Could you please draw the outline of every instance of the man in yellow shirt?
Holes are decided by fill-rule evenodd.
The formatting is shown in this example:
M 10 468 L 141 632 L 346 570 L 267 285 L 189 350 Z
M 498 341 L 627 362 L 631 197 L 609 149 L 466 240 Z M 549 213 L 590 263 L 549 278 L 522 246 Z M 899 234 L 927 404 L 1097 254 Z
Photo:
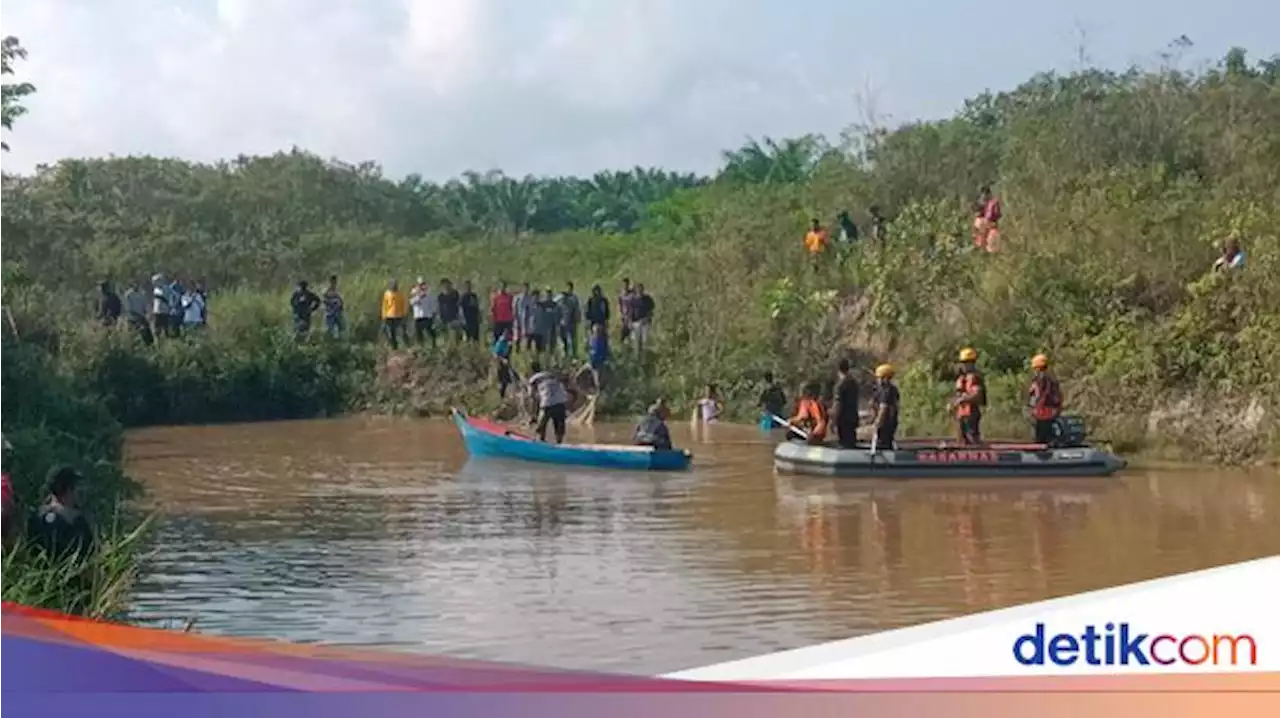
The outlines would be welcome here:
M 807 251 L 816 264 L 816 263 L 825 250 L 828 242 L 828 233 L 821 225 L 820 221 L 815 217 L 811 222 L 811 227 L 804 237 L 804 244 Z
M 385 331 L 392 349 L 398 349 L 398 337 L 402 336 L 408 344 L 408 337 L 405 325 L 405 319 L 408 313 L 408 304 L 406 296 L 398 289 L 398 282 L 393 279 L 388 283 L 388 288 L 384 293 L 382 298 L 381 313 Z

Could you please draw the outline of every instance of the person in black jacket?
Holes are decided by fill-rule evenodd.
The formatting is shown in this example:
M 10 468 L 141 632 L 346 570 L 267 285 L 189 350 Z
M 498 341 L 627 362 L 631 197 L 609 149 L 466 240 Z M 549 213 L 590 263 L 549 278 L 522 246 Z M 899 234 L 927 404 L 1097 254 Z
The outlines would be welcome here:
M 460 295 L 447 277 L 441 280 L 441 290 L 437 298 L 440 324 L 443 331 L 448 331 L 456 335 L 461 327 L 459 312 L 460 308 Z
M 99 319 L 104 326 L 115 326 L 122 312 L 122 302 L 109 281 L 103 281 L 100 286 L 101 296 L 99 306 Z
M 290 299 L 290 305 L 293 313 L 295 334 L 300 338 L 308 334 L 311 327 L 311 315 L 321 306 L 321 300 L 315 293 L 310 290 L 306 281 L 299 281 L 296 289 Z
M 477 294 L 473 291 L 471 281 L 465 279 L 462 285 L 462 291 L 459 298 L 459 305 L 465 337 L 470 341 L 479 342 L 481 317 L 481 310 Z
M 92 554 L 96 544 L 92 529 L 80 506 L 79 489 L 83 478 L 75 469 L 62 465 L 50 471 L 46 483 L 47 498 L 31 520 L 28 534 L 34 541 L 36 546 L 55 560 L 65 558 L 69 553 L 82 562 Z
M 609 301 L 603 294 L 601 286 L 597 284 L 592 287 L 586 306 L 584 315 L 594 336 L 594 326 L 603 326 L 607 328 L 610 312 Z

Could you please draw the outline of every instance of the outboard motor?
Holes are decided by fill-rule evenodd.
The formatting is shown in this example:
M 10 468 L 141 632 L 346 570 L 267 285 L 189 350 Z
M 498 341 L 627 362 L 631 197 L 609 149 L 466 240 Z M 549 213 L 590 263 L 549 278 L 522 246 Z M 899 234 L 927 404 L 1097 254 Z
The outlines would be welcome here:
M 1083 446 L 1087 434 L 1085 422 L 1082 417 L 1076 416 L 1061 415 L 1053 420 L 1053 437 L 1049 444 L 1050 448 L 1066 448 Z

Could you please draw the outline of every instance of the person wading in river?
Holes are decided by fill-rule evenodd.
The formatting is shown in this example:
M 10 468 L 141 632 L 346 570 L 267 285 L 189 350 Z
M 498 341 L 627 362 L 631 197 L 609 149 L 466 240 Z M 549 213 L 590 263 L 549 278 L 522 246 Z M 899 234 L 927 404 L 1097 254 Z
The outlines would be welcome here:
M 554 374 L 544 370 L 537 360 L 530 365 L 532 374 L 528 382 L 529 389 L 537 396 L 539 404 L 539 417 L 537 421 L 536 430 L 539 440 L 545 442 L 548 422 L 553 425 L 557 444 L 562 444 L 566 431 L 568 393 L 562 381 Z

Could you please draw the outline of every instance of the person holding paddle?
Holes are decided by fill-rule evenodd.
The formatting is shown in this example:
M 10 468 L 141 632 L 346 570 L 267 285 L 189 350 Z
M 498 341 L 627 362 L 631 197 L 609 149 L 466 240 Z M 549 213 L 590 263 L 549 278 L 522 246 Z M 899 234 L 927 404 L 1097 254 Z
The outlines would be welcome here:
M 805 386 L 803 395 L 797 404 L 796 414 L 789 420 L 790 428 L 798 428 L 805 433 L 799 436 L 812 445 L 823 445 L 825 441 L 828 425 L 828 417 L 826 409 L 820 399 L 821 389 L 819 382 L 811 382 Z
M 540 362 L 534 361 L 530 367 L 532 374 L 529 380 L 529 389 L 537 396 L 539 404 L 539 417 L 536 428 L 539 440 L 545 442 L 548 422 L 553 424 L 557 444 L 562 444 L 566 431 L 568 392 L 560 378 L 553 373 L 543 370 Z

